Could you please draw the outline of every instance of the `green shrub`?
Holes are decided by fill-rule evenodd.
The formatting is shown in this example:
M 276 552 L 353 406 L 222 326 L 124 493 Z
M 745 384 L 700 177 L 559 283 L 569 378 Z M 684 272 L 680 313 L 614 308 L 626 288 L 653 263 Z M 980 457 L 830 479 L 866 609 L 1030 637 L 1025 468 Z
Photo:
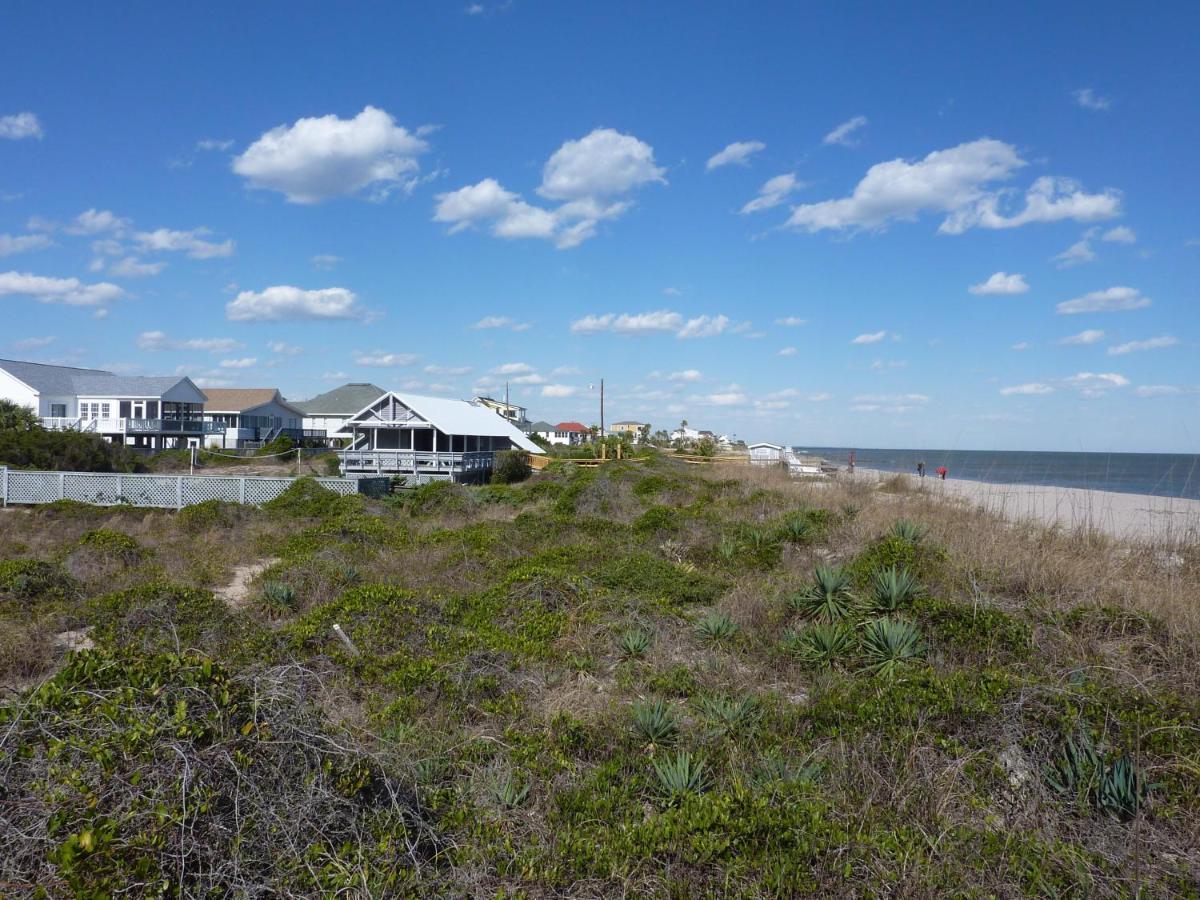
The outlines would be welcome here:
M 927 583 L 939 577 L 945 568 L 946 556 L 944 549 L 925 541 L 915 542 L 893 535 L 888 535 L 873 542 L 857 555 L 848 568 L 855 584 L 867 588 L 876 572 L 894 567 L 907 569 L 917 578 Z
M 119 559 L 130 564 L 141 557 L 143 550 L 137 540 L 130 536 L 120 532 L 102 528 L 89 531 L 84 534 L 78 542 L 78 546 L 90 549 Z
M 297 607 L 297 597 L 295 589 L 290 585 L 282 582 L 274 581 L 268 581 L 263 585 L 258 604 L 260 610 L 270 618 L 278 618 L 294 612 Z
M 889 613 L 897 612 L 906 607 L 922 593 L 922 587 L 914 575 L 906 568 L 893 566 L 874 573 L 871 583 L 871 592 L 872 608 L 878 612 Z
M 1084 731 L 1076 738 L 1067 738 L 1058 757 L 1046 771 L 1045 780 L 1058 793 L 1090 804 L 1099 812 L 1121 822 L 1127 822 L 1136 817 L 1151 789 L 1142 773 L 1126 754 L 1119 754 L 1109 761 L 1097 750 L 1088 732 Z
M 122 444 L 110 443 L 97 434 L 69 431 L 49 431 L 36 427 L 29 430 L 0 430 L 0 464 L 18 468 L 59 471 L 109 472 L 135 472 L 146 471 L 141 458 Z
M 645 535 L 652 535 L 659 532 L 676 531 L 680 526 L 680 516 L 678 510 L 671 507 L 655 505 L 650 507 L 635 520 L 633 527 L 637 533 Z
M 673 481 L 664 475 L 658 474 L 652 474 L 639 479 L 633 487 L 633 494 L 642 499 L 647 499 L 667 490 L 672 486 Z
M 521 450 L 498 451 L 494 458 L 494 465 L 491 480 L 492 484 L 513 484 L 527 480 L 532 472 L 529 454 Z
M 857 603 L 857 598 L 852 590 L 851 575 L 843 568 L 817 564 L 813 572 L 814 582 L 809 588 L 788 598 L 788 604 L 792 609 L 808 618 L 831 623 L 849 618 Z
M 1032 630 L 1030 625 L 994 607 L 980 604 L 969 604 L 923 597 L 914 604 L 913 611 L 938 643 L 962 649 L 973 655 L 981 654 L 988 655 L 999 652 L 1021 658 L 1028 656 L 1032 646 Z
M 726 587 L 722 580 L 698 571 L 686 569 L 652 554 L 641 552 L 632 552 L 607 559 L 600 565 L 595 577 L 600 584 L 611 589 L 625 591 L 647 600 L 660 601 L 672 606 L 713 603 Z
M 195 534 L 229 528 L 253 514 L 251 508 L 224 501 L 214 499 L 184 507 L 175 514 L 176 525 L 185 532 Z
M 323 518 L 335 513 L 339 508 L 341 495 L 322 486 L 313 477 L 303 477 L 295 481 L 277 497 L 262 505 L 264 509 L 275 515 L 300 518 Z
M 439 514 L 459 514 L 467 512 L 473 506 L 474 496 L 463 486 L 447 480 L 429 481 L 413 489 L 405 498 L 406 505 L 413 516 L 423 516 Z
M 0 600 L 13 600 L 28 604 L 32 601 L 53 603 L 78 598 L 79 584 L 57 564 L 34 559 L 0 560 Z

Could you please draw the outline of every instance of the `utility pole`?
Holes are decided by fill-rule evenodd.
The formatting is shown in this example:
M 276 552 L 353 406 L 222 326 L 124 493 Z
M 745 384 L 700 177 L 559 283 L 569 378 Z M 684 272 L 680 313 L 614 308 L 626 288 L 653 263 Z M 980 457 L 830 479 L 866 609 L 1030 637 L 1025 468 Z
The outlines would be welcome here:
M 510 401 L 509 383 L 506 379 L 505 388 L 505 403 L 506 407 L 509 405 Z
M 600 378 L 600 434 L 602 440 L 605 433 L 604 393 L 604 379 Z

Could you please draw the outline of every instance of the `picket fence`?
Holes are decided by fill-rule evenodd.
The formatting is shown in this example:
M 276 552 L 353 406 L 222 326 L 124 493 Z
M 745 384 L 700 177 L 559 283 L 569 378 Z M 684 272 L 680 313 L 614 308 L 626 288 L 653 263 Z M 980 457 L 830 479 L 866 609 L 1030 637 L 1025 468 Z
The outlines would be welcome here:
M 292 477 L 124 474 L 17 470 L 0 466 L 0 505 L 21 504 L 40 504 L 69 500 L 96 505 L 123 505 L 177 509 L 211 500 L 219 500 L 244 504 L 261 505 L 279 496 L 297 479 Z M 360 492 L 360 478 L 316 477 L 315 482 L 343 496 Z

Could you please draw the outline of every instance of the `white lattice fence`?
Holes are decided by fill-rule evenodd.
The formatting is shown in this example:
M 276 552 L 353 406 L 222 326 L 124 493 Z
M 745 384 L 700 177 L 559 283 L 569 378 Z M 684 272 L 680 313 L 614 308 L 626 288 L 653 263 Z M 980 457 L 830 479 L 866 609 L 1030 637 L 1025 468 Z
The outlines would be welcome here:
M 279 496 L 297 479 L 290 478 L 249 476 L 190 476 L 28 471 L 0 467 L 0 501 L 4 504 L 45 504 L 65 499 L 97 505 L 127 504 L 139 507 L 180 508 L 210 500 L 261 505 Z M 358 493 L 358 479 L 320 476 L 314 480 L 323 487 L 343 495 Z

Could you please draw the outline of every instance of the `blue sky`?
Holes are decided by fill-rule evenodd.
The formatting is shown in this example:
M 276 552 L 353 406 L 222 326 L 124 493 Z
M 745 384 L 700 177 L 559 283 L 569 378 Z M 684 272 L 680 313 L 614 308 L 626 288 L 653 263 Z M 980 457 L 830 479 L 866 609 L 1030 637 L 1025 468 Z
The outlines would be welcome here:
M 1198 362 L 1200 73 L 1193 54 L 1200 7 L 1180 2 L 1131 11 L 1121 4 L 927 5 L 919 12 L 866 5 L 555 3 L 505 3 L 8 4 L 0 13 L 0 355 L 155 374 L 182 371 L 202 385 L 276 386 L 299 400 L 348 380 L 458 396 L 509 389 L 537 418 L 598 420 L 596 384 L 606 378 L 608 420 L 632 418 L 811 445 L 1197 451 Z

